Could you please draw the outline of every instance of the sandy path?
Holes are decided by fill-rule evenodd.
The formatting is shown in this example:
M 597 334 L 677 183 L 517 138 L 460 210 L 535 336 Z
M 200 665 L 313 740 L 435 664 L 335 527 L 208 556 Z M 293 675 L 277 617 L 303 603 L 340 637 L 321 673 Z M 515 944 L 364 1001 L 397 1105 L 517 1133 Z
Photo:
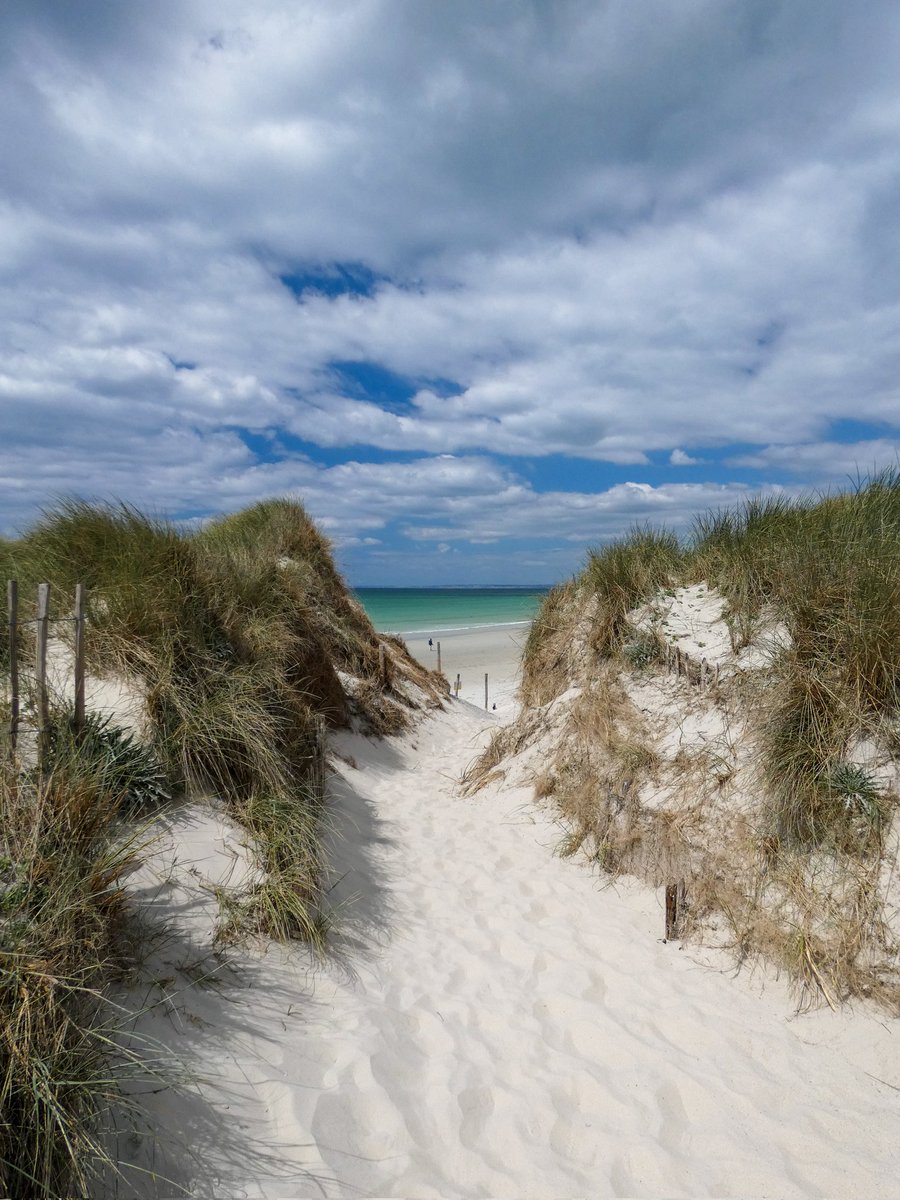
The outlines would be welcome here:
M 155 1161 L 189 1184 L 192 1195 L 467 1197 L 896 1195 L 900 1160 L 895 1137 L 900 1094 L 866 1073 L 900 1084 L 899 1033 L 869 1017 L 824 1014 L 794 1019 L 786 992 L 775 983 L 761 996 L 747 982 L 700 966 L 674 944 L 661 944 L 659 898 L 635 886 L 603 891 L 588 871 L 552 855 L 559 831 L 518 793 L 489 791 L 461 800 L 454 782 L 484 736 L 485 715 L 458 703 L 407 738 L 383 744 L 343 736 L 336 747 L 357 764 L 340 763 L 336 780 L 335 900 L 358 899 L 348 910 L 337 961 L 311 972 L 298 952 L 273 951 L 261 962 L 248 961 L 221 991 L 191 989 L 149 1024 L 211 1078 L 196 1096 L 168 1109 L 172 1125 L 204 1166 L 160 1156 Z M 222 836 L 194 825 L 196 852 Z

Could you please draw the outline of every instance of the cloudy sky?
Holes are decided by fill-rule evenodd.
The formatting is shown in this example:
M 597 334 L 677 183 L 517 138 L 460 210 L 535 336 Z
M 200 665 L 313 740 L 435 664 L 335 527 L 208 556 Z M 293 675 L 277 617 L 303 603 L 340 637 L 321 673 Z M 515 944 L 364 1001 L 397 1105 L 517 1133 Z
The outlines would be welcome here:
M 333 540 L 352 583 L 551 582 L 576 570 L 586 549 L 640 521 L 686 526 L 693 512 L 763 489 L 822 490 L 899 459 L 900 412 L 900 9 L 895 0 L 366 0 L 3 0 L 0 20 L 0 532 L 23 529 L 54 496 L 118 497 L 176 519 L 197 519 L 276 494 L 297 493 Z

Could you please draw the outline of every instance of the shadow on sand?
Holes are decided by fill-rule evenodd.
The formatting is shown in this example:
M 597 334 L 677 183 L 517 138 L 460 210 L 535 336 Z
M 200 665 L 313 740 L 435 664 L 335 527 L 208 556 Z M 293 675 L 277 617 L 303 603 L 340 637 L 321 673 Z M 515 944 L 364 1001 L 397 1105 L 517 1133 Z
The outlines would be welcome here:
M 389 742 L 347 736 L 334 740 L 338 767 L 331 772 L 324 842 L 324 908 L 333 923 L 325 959 L 318 959 L 302 944 L 219 947 L 214 940 L 218 907 L 213 888 L 186 854 L 162 876 L 145 876 L 130 889 L 145 955 L 135 982 L 116 1000 L 131 1016 L 128 1050 L 145 1069 L 123 1086 L 135 1109 L 114 1114 L 115 1131 L 109 1135 L 122 1173 L 104 1180 L 98 1195 L 154 1200 L 182 1195 L 201 1198 L 230 1196 L 349 1195 L 353 1189 L 305 1164 L 322 1164 L 314 1144 L 273 1144 L 272 1129 L 299 1125 L 294 1113 L 314 1107 L 316 1097 L 328 1089 L 330 1000 L 337 983 L 356 985 L 361 967 L 375 959 L 392 936 L 396 844 L 389 827 L 354 784 L 357 759 L 363 760 L 367 778 L 393 775 L 403 764 Z M 160 843 L 177 848 L 198 818 L 187 804 L 160 817 L 155 828 Z M 290 1042 L 290 1063 L 284 1062 L 284 1044 Z M 278 1120 L 278 1111 L 286 1106 L 285 1121 Z

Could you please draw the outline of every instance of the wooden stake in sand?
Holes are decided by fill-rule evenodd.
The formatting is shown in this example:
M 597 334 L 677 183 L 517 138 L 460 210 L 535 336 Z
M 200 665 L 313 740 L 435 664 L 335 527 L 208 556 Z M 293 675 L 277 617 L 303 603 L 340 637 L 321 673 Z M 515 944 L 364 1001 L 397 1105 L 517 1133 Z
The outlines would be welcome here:
M 683 879 L 675 883 L 667 884 L 665 895 L 665 941 L 679 937 L 683 919 L 683 914 L 686 904 L 686 885 Z
M 678 884 L 667 884 L 665 895 L 665 940 L 670 940 L 676 937 L 677 926 Z
M 36 630 L 36 661 L 35 665 L 36 689 L 37 729 L 41 754 L 46 750 L 46 744 L 49 734 L 49 703 L 46 674 L 49 621 L 50 587 L 49 583 L 41 583 L 38 587 L 38 596 Z
M 10 693 L 10 750 L 14 756 L 16 747 L 19 721 L 19 707 L 17 637 L 17 624 L 18 592 L 16 580 L 9 580 L 7 586 Z
M 437 672 L 440 673 L 441 671 L 441 644 L 438 640 L 436 644 L 437 654 Z
M 484 705 L 486 712 L 488 709 L 488 700 L 489 696 L 488 683 L 488 673 L 485 673 L 484 680 L 485 694 L 485 698 Z
M 75 590 L 74 639 L 74 727 L 77 732 L 83 728 L 85 720 L 85 588 L 82 583 L 78 583 Z
M 461 678 L 459 672 L 456 677 L 455 686 L 455 694 L 456 698 L 458 698 L 461 685 Z

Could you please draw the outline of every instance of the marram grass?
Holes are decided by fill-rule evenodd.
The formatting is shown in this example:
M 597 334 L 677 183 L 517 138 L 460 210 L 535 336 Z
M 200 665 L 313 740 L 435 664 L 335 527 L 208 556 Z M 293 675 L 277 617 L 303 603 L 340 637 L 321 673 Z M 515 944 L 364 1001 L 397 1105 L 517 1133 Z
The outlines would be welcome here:
M 116 1038 L 109 1028 L 105 988 L 119 964 L 123 902 L 119 881 L 136 851 L 118 824 L 188 785 L 216 792 L 246 831 L 257 858 L 257 883 L 229 909 L 229 933 L 247 931 L 324 946 L 326 922 L 319 910 L 323 810 L 321 728 L 357 719 L 375 730 L 399 731 L 409 720 L 396 664 L 436 699 L 436 682 L 392 642 L 382 674 L 377 637 L 364 612 L 351 600 L 331 558 L 330 547 L 297 502 L 271 500 L 189 534 L 126 505 L 98 506 L 75 501 L 59 505 L 18 541 L 0 541 L 0 574 L 17 580 L 25 605 L 39 582 L 50 581 L 57 616 L 81 581 L 88 586 L 88 668 L 98 675 L 114 673 L 140 681 L 147 700 L 150 745 L 139 746 L 123 732 L 93 720 L 80 740 L 60 721 L 52 746 L 58 766 L 41 774 L 14 772 L 5 756 L 0 783 L 0 1192 L 11 1197 L 88 1195 L 95 1172 L 108 1168 L 100 1134 L 104 1116 L 118 1101 Z M 22 628 L 19 649 L 26 670 L 33 647 L 33 627 Z M 348 699 L 337 672 L 356 677 L 356 698 Z M 0 666 L 9 650 L 5 621 L 0 628 Z
M 763 951 L 830 999 L 852 993 L 896 995 L 871 964 L 890 949 L 877 890 L 896 799 L 854 760 L 854 748 L 864 741 L 900 755 L 900 469 L 868 478 L 846 493 L 790 500 L 782 496 L 752 499 L 740 507 L 702 515 L 681 545 L 671 533 L 641 529 L 591 553 L 581 574 L 548 596 L 533 625 L 524 656 L 522 696 L 527 704 L 546 704 L 575 683 L 579 672 L 602 681 L 605 668 L 641 670 L 653 659 L 626 623 L 626 613 L 664 590 L 704 580 L 724 594 L 735 651 L 750 643 L 761 622 L 782 622 L 791 636 L 751 704 L 759 753 L 758 786 L 763 799 L 756 826 L 733 838 L 737 856 L 726 862 L 717 846 L 698 844 L 689 805 L 666 838 L 676 835 L 707 863 L 695 885 L 696 908 L 723 911 L 735 931 L 735 946 Z M 590 839 L 606 869 L 644 871 L 646 842 L 660 817 L 634 807 L 641 774 L 631 765 L 621 780 L 614 777 L 622 765 L 619 733 L 575 730 L 557 769 L 548 765 L 541 785 L 573 819 L 573 846 Z M 496 754 L 472 772 L 497 770 Z M 617 722 L 628 724 L 626 706 L 617 705 Z M 727 780 L 729 772 L 716 768 L 713 782 Z

